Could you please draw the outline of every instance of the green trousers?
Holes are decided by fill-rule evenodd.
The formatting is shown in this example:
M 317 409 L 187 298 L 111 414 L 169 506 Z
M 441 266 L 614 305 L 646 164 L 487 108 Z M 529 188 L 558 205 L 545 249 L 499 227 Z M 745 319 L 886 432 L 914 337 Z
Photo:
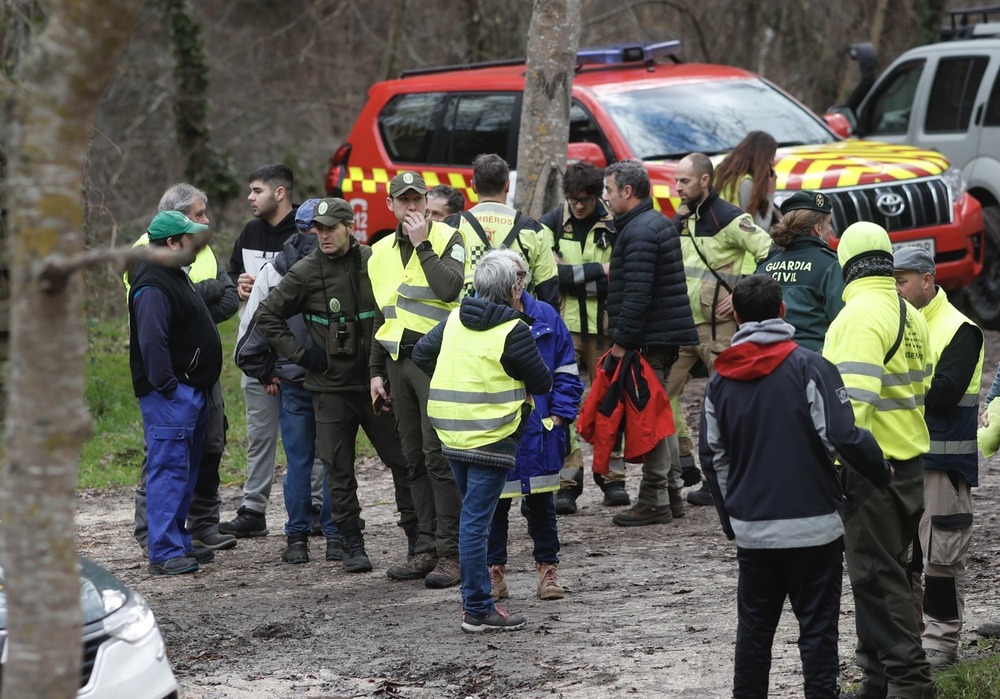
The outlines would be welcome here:
M 886 489 L 878 489 L 849 467 L 844 467 L 845 502 L 843 512 L 845 528 L 845 559 L 854 596 L 858 662 L 864 674 L 860 696 L 869 699 L 883 699 L 888 696 L 904 699 L 923 699 L 933 697 L 934 689 L 919 633 L 919 623 L 907 569 L 910 547 L 918 528 L 923 509 L 923 458 L 919 457 L 911 460 L 891 462 L 897 474 Z

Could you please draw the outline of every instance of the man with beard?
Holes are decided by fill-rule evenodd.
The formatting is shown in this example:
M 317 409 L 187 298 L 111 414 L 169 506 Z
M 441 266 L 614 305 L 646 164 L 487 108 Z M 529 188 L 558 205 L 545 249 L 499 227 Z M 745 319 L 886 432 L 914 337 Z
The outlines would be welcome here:
M 610 258 L 608 313 L 612 357 L 621 361 L 627 351 L 641 352 L 659 381 L 664 384 L 681 347 L 696 343 L 698 339 L 685 293 L 684 271 L 677 231 L 671 221 L 653 208 L 649 176 L 644 165 L 637 160 L 623 160 L 610 165 L 605 172 L 606 207 L 614 214 L 618 238 Z M 674 513 L 683 516 L 680 475 L 671 473 L 677 456 L 677 437 L 672 434 L 659 441 L 645 457 L 636 505 L 611 519 L 617 526 L 639 526 L 672 521 Z
M 679 162 L 675 173 L 677 192 L 683 204 L 674 221 L 680 232 L 689 303 L 698 334 L 698 344 L 681 348 L 667 380 L 667 393 L 673 399 L 679 399 L 693 369 L 699 360 L 710 373 L 716 356 L 729 346 L 737 327 L 732 312 L 731 290 L 739 278 L 745 255 L 749 254 L 759 262 L 768 255 L 772 242 L 768 234 L 755 224 L 751 215 L 721 198 L 712 186 L 713 166 L 708 157 L 700 153 L 691 153 Z M 696 484 L 700 478 L 694 468 L 691 441 L 684 424 L 682 410 L 674 413 L 678 426 L 680 453 L 679 472 L 684 466 L 684 484 Z M 700 489 L 687 494 L 688 502 L 695 505 L 712 505 L 713 497 L 705 481 Z
M 236 284 L 241 302 L 248 301 L 256 276 L 263 266 L 282 251 L 285 241 L 296 232 L 294 217 L 296 207 L 292 202 L 295 175 L 290 168 L 280 163 L 259 167 L 249 177 L 249 200 L 254 219 L 247 223 L 235 242 L 230 261 L 230 275 Z M 244 487 L 244 496 L 235 518 L 220 525 L 220 532 L 241 538 L 268 535 L 265 513 L 274 475 L 278 431 L 279 401 L 277 395 L 268 395 L 263 385 L 243 375 L 241 382 L 246 404 L 247 440 L 247 477 Z

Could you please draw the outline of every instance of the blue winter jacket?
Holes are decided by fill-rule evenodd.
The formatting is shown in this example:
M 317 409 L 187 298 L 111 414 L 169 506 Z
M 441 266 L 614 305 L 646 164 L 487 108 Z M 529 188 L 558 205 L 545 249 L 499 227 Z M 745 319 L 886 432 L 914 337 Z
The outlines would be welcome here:
M 539 351 L 553 378 L 553 387 L 548 394 L 533 395 L 534 407 L 526 423 L 515 467 L 510 472 L 502 497 L 559 490 L 559 473 L 568 451 L 568 431 L 577 416 L 584 387 L 575 359 L 574 346 L 570 332 L 557 311 L 550 305 L 524 293 L 522 299 L 525 314 L 533 319 L 531 331 Z M 562 426 L 553 426 L 549 418 L 553 415 L 559 416 L 563 421 Z

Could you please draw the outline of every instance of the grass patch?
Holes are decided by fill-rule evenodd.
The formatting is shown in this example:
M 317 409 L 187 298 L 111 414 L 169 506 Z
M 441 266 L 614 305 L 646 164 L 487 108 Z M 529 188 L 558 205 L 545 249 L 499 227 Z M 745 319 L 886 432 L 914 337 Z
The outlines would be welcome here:
M 976 651 L 982 655 L 963 661 L 934 676 L 938 687 L 938 699 L 995 699 L 1000 696 L 1000 643 L 994 640 L 980 640 Z
M 84 447 L 78 471 L 77 488 L 84 489 L 132 488 L 137 484 L 144 448 L 142 423 L 137 401 L 132 390 L 129 360 L 127 319 L 118 318 L 110 321 L 93 321 L 88 324 L 88 355 L 86 369 L 86 398 L 93 422 L 93 434 Z M 242 375 L 233 362 L 232 355 L 238 329 L 238 318 L 234 317 L 219 326 L 223 352 L 222 385 L 228 423 L 227 444 L 221 467 L 222 484 L 240 483 L 246 478 L 246 429 L 245 406 L 240 381 Z M 360 457 L 375 453 L 362 431 L 357 442 L 357 452 Z M 285 461 L 280 448 L 276 457 L 280 465 Z

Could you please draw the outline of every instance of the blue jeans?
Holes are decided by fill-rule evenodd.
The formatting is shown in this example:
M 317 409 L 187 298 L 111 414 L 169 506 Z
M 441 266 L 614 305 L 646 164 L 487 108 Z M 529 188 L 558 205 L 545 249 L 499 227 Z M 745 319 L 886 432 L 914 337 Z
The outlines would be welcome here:
M 534 560 L 538 563 L 559 564 L 559 545 L 553 491 L 524 495 L 525 506 L 522 510 L 527 520 L 529 533 L 534 544 L 533 554 Z M 507 565 L 507 550 L 509 515 L 513 498 L 500 498 L 494 514 L 489 534 L 489 542 L 487 558 L 488 565 Z
M 186 529 L 185 522 L 198 475 L 205 430 L 209 415 L 207 392 L 179 383 L 169 398 L 156 391 L 139 398 L 139 406 L 143 421 L 148 470 L 146 486 L 147 496 L 148 553 L 150 563 L 158 564 L 175 557 L 183 556 L 192 549 L 190 532 Z
M 283 481 L 284 499 L 288 520 L 285 526 L 285 535 L 309 534 L 311 530 L 312 488 L 312 474 L 315 457 L 315 445 L 316 429 L 311 392 L 295 384 L 284 382 L 280 386 L 279 423 L 287 465 L 286 473 Z M 324 474 L 324 496 L 320 519 L 324 534 L 328 538 L 339 536 L 339 530 L 332 522 L 329 492 Z
M 484 466 L 461 461 L 448 460 L 462 497 L 462 507 L 459 526 L 459 550 L 462 594 L 464 611 L 478 617 L 488 616 L 495 609 L 491 591 L 491 580 L 487 565 L 487 550 L 489 529 L 499 498 L 507 479 L 507 469 Z

